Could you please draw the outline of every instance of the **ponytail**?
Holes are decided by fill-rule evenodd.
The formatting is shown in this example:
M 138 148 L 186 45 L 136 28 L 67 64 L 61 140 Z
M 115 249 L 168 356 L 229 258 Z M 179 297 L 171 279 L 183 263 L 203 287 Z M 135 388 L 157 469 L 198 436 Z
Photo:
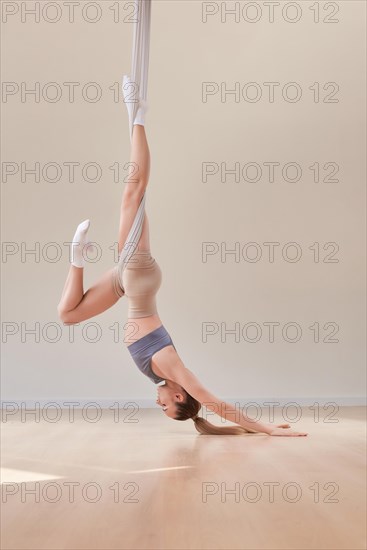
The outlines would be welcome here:
M 203 435 L 242 435 L 250 431 L 240 426 L 232 427 L 219 427 L 209 422 L 201 417 L 197 416 L 192 418 L 194 422 L 196 430 Z

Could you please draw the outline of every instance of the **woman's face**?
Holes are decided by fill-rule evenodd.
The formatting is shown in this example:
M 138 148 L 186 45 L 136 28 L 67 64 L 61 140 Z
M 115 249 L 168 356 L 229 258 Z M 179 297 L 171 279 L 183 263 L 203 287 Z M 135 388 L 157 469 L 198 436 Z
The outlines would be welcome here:
M 183 392 L 182 394 L 177 388 L 171 388 L 166 385 L 157 387 L 157 398 L 156 403 L 162 407 L 162 409 L 166 415 L 171 418 L 175 418 L 177 414 L 176 409 L 176 403 L 185 401 L 184 400 Z

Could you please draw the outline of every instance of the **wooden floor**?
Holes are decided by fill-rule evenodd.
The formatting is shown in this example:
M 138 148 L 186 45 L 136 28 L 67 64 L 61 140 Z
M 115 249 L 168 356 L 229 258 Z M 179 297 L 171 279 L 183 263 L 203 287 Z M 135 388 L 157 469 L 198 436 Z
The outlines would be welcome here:
M 361 407 L 344 407 L 338 413 L 339 423 L 314 422 L 311 411 L 305 407 L 299 428 L 309 432 L 309 436 L 296 438 L 272 437 L 261 434 L 238 436 L 201 436 L 193 429 L 193 423 L 168 420 L 159 409 L 142 410 L 131 418 L 139 422 L 126 422 L 127 412 L 123 410 L 121 422 L 114 422 L 112 410 L 103 410 L 102 420 L 89 424 L 78 411 L 75 423 L 69 423 L 66 410 L 59 422 L 35 421 L 30 417 L 23 423 L 18 416 L 2 424 L 2 549 L 130 549 L 226 549 L 346 549 L 366 549 L 366 530 L 365 409 Z M 276 422 L 284 420 L 277 413 Z

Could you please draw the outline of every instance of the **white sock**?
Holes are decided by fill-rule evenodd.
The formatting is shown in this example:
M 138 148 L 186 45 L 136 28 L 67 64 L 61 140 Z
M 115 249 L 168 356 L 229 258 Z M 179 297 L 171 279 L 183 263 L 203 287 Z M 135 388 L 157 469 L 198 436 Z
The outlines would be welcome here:
M 123 95 L 128 114 L 130 130 L 130 134 L 131 136 L 132 124 L 132 120 L 134 105 L 134 88 L 128 75 L 123 75 L 122 91 Z
M 130 76 L 124 75 L 123 79 L 122 90 L 124 100 L 128 113 L 130 129 L 130 135 L 132 130 L 132 126 L 136 124 L 145 126 L 145 116 L 148 109 L 148 103 L 144 100 L 140 98 L 137 113 L 134 120 L 132 120 L 133 116 L 133 111 L 136 103 L 133 99 L 137 99 L 136 93 L 136 89 L 135 84 L 131 81 Z
M 86 248 L 90 245 L 90 241 L 88 241 L 87 236 L 88 228 L 89 230 L 90 220 L 88 219 L 79 224 L 74 235 L 71 246 L 71 264 L 79 268 L 84 268 L 85 262 L 83 255 L 83 250 L 85 255 Z
M 145 116 L 148 109 L 148 104 L 145 100 L 140 100 L 139 105 L 139 107 L 133 124 L 136 125 L 136 124 L 140 125 L 145 126 Z

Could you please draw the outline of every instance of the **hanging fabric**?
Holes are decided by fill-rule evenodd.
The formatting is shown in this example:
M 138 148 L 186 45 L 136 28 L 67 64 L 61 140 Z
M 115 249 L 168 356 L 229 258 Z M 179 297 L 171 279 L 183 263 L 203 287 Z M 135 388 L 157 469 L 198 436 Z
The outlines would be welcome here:
M 132 138 L 133 124 L 138 108 L 138 100 L 141 99 L 147 101 L 148 75 L 149 69 L 150 36 L 151 18 L 151 0 L 135 0 L 134 4 L 137 20 L 134 24 L 132 60 L 131 73 L 130 77 L 135 89 L 135 96 L 133 100 L 133 115 L 130 119 L 130 138 Z
M 148 75 L 149 63 L 150 37 L 151 15 L 151 0 L 134 0 L 136 22 L 133 23 L 133 44 L 131 73 L 130 78 L 134 86 L 135 94 L 133 105 L 132 114 L 129 118 L 130 140 L 132 139 L 133 125 L 138 108 L 138 100 L 141 99 L 147 101 Z M 117 268 L 118 272 L 118 281 L 124 293 L 122 278 L 123 272 L 128 262 L 133 254 L 136 250 L 141 236 L 145 213 L 145 197 L 146 193 L 144 193 L 137 212 L 123 248 L 120 254 Z

